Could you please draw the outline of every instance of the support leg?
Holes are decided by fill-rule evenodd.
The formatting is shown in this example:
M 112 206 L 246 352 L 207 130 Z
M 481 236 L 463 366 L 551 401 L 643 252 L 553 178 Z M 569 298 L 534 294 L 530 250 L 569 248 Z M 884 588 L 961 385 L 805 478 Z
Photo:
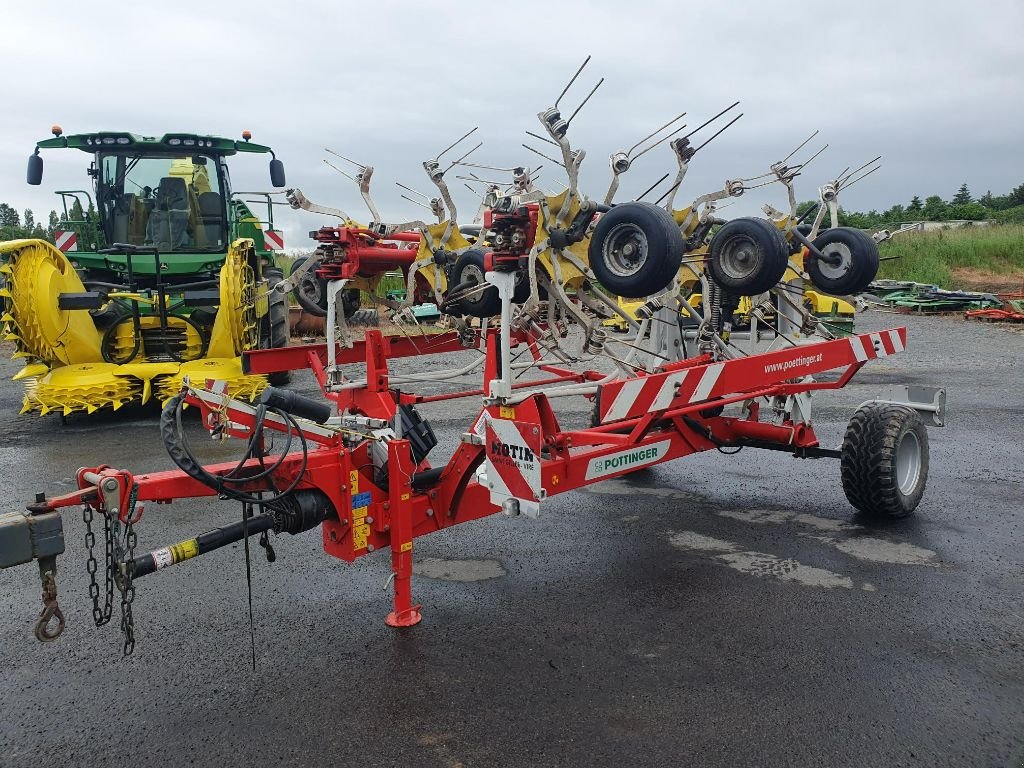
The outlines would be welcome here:
M 411 584 L 413 548 L 412 533 L 412 492 L 411 481 L 414 470 L 409 441 L 397 438 L 388 444 L 389 501 L 391 510 L 391 541 L 394 590 L 394 610 L 384 619 L 388 625 L 394 627 L 406 627 L 418 624 L 421 620 L 420 605 L 412 605 Z

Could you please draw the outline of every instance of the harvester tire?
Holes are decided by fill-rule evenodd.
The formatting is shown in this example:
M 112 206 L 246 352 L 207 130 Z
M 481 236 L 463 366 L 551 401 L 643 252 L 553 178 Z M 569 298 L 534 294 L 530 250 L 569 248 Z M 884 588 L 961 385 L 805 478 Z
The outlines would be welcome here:
M 918 505 L 925 490 L 929 465 L 929 451 L 927 431 L 919 414 L 907 406 L 870 402 L 861 406 L 849 422 L 841 451 L 841 474 L 844 491 L 850 503 L 868 517 L 884 519 L 899 519 L 910 515 Z
M 771 222 L 763 218 L 747 217 L 732 220 L 723 225 L 713 238 L 710 245 L 708 265 L 713 279 L 720 286 L 733 294 L 751 296 L 765 292 L 777 284 L 782 278 L 788 265 L 789 248 L 781 231 Z
M 289 314 L 287 294 L 281 291 L 271 290 L 269 294 L 269 309 L 263 325 L 264 331 L 264 343 L 266 348 L 280 348 L 288 346 L 290 340 L 289 323 Z M 276 268 L 264 268 L 264 274 L 271 289 L 285 278 L 283 270 Z M 283 386 L 291 381 L 291 371 L 284 371 L 269 374 L 268 379 L 272 386 Z
M 293 291 L 294 298 L 304 310 L 317 317 L 326 317 L 327 311 L 327 281 L 317 276 L 313 271 L 314 267 L 303 275 Z M 294 273 L 310 257 L 301 257 L 293 263 L 289 274 Z
M 501 312 L 501 300 L 497 287 L 487 284 L 485 278 L 485 251 L 478 249 L 469 249 L 460 255 L 454 267 L 453 274 L 450 284 L 458 289 L 459 293 L 472 290 L 481 283 L 490 286 L 468 298 L 458 300 L 457 312 L 479 318 L 489 318 Z
M 813 242 L 816 248 L 824 254 L 838 259 L 838 264 L 830 264 L 810 254 L 805 258 L 805 268 L 814 286 L 823 292 L 832 295 L 843 296 L 861 292 L 874 280 L 879 268 L 879 252 L 877 243 L 868 235 L 860 230 L 846 227 L 839 227 L 823 231 Z
M 666 210 L 647 202 L 628 202 L 616 206 L 600 217 L 590 240 L 588 255 L 590 266 L 599 283 L 615 295 L 630 298 L 643 298 L 661 291 L 671 284 L 679 269 L 685 248 L 684 238 L 673 218 Z

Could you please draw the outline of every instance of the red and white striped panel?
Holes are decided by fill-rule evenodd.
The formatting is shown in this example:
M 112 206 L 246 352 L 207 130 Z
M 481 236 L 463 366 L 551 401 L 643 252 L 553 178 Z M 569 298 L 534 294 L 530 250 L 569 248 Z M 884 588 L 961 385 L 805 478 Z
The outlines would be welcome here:
M 508 420 L 487 418 L 484 433 L 487 478 L 492 494 L 492 500 L 510 498 L 531 502 L 541 499 L 541 461 L 540 456 L 541 438 L 538 425 Z
M 269 229 L 264 231 L 264 237 L 265 247 L 267 250 L 282 251 L 284 250 L 284 236 L 282 231 Z
M 901 352 L 906 347 L 906 328 L 898 328 L 770 352 L 737 359 L 609 383 L 600 388 L 600 419 L 602 423 L 618 421 L 753 390 L 763 387 Z
M 54 233 L 55 246 L 61 251 L 65 253 L 72 252 L 77 250 L 77 234 L 73 231 L 68 231 L 56 230 Z

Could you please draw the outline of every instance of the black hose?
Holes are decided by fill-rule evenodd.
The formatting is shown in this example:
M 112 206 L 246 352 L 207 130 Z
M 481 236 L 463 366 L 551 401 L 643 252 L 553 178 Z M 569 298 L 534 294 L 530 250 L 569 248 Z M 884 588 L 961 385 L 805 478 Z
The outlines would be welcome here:
M 192 478 L 216 491 L 219 495 L 246 503 L 270 507 L 289 496 L 298 486 L 308 466 L 308 446 L 297 422 L 290 414 L 279 409 L 269 409 L 262 405 L 256 407 L 256 419 L 243 456 L 233 469 L 221 475 L 215 475 L 207 471 L 194 457 L 182 424 L 182 415 L 186 394 L 180 393 L 169 400 L 162 412 L 160 422 L 160 433 L 169 455 L 176 466 Z M 265 418 L 268 411 L 282 418 L 288 426 L 287 442 L 279 457 L 269 466 L 263 465 L 263 455 L 260 447 Z M 287 488 L 281 492 L 274 488 L 270 477 L 283 463 L 297 434 L 302 450 L 302 461 L 301 468 Z M 239 490 L 235 486 L 265 480 L 270 484 L 273 496 L 254 496 Z M 238 475 L 252 457 L 260 461 L 262 468 L 257 472 Z

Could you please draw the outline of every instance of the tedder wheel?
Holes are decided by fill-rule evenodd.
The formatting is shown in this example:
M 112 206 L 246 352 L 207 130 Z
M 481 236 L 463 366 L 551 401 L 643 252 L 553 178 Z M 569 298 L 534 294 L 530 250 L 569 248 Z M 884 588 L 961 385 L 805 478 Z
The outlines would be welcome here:
M 757 295 L 770 289 L 782 279 L 788 265 L 789 248 L 780 230 L 767 219 L 750 217 L 734 219 L 724 224 L 711 240 L 709 266 L 713 279 L 719 286 L 736 295 Z
M 839 227 L 823 231 L 813 242 L 816 248 L 835 262 L 830 263 L 811 255 L 806 256 L 805 268 L 814 286 L 827 294 L 843 296 L 863 291 L 874 280 L 879 268 L 879 252 L 877 243 L 868 235 L 860 230 L 846 227 Z
M 590 265 L 599 283 L 615 295 L 630 298 L 642 298 L 660 292 L 670 284 L 678 272 L 685 247 L 683 236 L 671 215 L 666 210 L 647 202 L 628 202 L 616 206 L 600 217 L 592 235 L 588 252 Z
M 848 425 L 841 451 L 841 473 L 844 492 L 852 505 L 867 515 L 879 518 L 903 518 L 913 512 L 920 502 L 926 485 L 929 463 L 929 452 L 927 431 L 919 414 L 907 406 L 871 402 L 864 404 L 854 415 Z
M 302 276 L 298 285 L 295 286 L 293 293 L 296 300 L 303 309 L 313 315 L 320 317 L 325 317 L 327 313 L 327 299 L 326 280 L 318 277 L 314 272 L 315 266 Z M 292 265 L 290 274 L 295 272 L 310 257 L 303 257 L 296 260 Z
M 265 348 L 280 348 L 288 346 L 290 338 L 289 323 L 289 316 L 287 295 L 279 291 L 271 291 L 269 295 L 269 307 L 268 314 L 263 318 L 264 342 Z M 268 282 L 268 287 L 272 288 L 284 278 L 283 270 L 273 267 L 262 270 Z M 271 385 L 276 386 L 281 386 L 290 382 L 291 378 L 291 371 L 271 373 L 268 378 Z
M 480 318 L 489 318 L 501 312 L 501 300 L 497 288 L 486 283 L 485 274 L 484 251 L 477 249 L 469 249 L 459 256 L 454 268 L 451 284 L 457 288 L 460 294 L 472 291 L 471 297 L 457 300 L 461 313 Z M 480 291 L 476 289 L 481 285 L 487 285 L 487 289 Z

